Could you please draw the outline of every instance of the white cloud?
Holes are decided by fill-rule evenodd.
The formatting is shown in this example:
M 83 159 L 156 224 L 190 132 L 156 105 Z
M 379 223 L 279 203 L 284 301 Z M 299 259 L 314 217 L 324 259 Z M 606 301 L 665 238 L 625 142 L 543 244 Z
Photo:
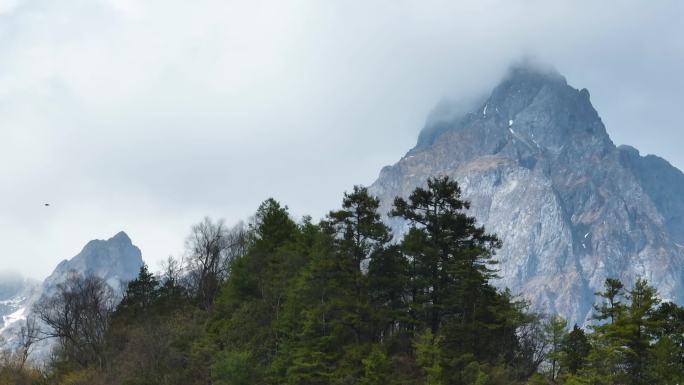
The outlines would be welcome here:
M 290 205 L 294 213 L 320 215 L 337 204 L 343 191 L 356 183 L 370 184 L 382 166 L 393 162 L 414 144 L 426 114 L 441 97 L 470 98 L 491 86 L 510 62 L 530 53 L 558 67 L 577 87 L 587 87 L 616 142 L 630 142 L 649 152 L 658 152 L 681 166 L 684 162 L 676 146 L 683 138 L 673 111 L 678 110 L 683 82 L 678 74 L 683 63 L 682 4 L 674 1 L 645 4 L 639 1 L 616 2 L 480 1 L 362 1 L 340 2 L 300 1 L 25 0 L 0 2 L 0 240 L 4 246 L 0 266 L 38 275 L 47 274 L 59 258 L 69 258 L 90 238 L 105 238 L 124 228 L 151 262 L 180 251 L 186 229 L 205 214 L 235 220 L 248 216 L 262 199 L 272 195 Z M 48 211 L 41 204 L 45 201 L 54 202 Z

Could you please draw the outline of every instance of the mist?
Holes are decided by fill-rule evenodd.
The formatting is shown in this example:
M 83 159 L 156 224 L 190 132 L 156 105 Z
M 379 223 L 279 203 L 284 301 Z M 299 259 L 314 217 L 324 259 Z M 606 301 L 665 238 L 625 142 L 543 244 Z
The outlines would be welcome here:
M 152 266 L 169 255 L 180 255 L 190 226 L 206 215 L 232 222 L 249 217 L 261 201 L 271 196 L 287 204 L 296 218 L 309 213 L 317 219 L 340 204 L 342 193 L 356 184 L 372 184 L 382 166 L 394 163 L 415 144 L 426 118 L 441 100 L 465 105 L 490 91 L 511 63 L 530 56 L 559 70 L 575 88 L 587 88 L 615 144 L 629 144 L 684 168 L 684 158 L 678 145 L 684 140 L 678 103 L 684 83 L 680 73 L 684 65 L 684 5 L 679 1 L 644 2 L 544 1 L 419 1 L 285 2 L 81 0 L 1 0 L 0 5 L 0 195 L 0 270 L 10 269 L 35 278 L 45 277 L 60 260 L 72 257 L 90 240 L 107 238 L 124 229 Z

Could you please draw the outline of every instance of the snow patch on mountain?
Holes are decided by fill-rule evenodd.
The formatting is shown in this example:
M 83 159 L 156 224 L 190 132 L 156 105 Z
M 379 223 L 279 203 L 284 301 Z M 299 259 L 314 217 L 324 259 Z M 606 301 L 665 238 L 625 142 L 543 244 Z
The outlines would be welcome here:
M 12 289 L 13 296 L 0 301 L 0 314 L 4 323 L 0 326 L 0 336 L 12 346 L 25 319 L 30 316 L 32 308 L 43 296 L 50 296 L 56 293 L 58 285 L 66 281 L 70 274 L 80 274 L 86 276 L 96 276 L 101 278 L 117 293 L 121 293 L 126 283 L 136 277 L 143 262 L 140 249 L 132 244 L 131 240 L 126 233 L 121 232 L 106 240 L 95 240 L 88 242 L 81 252 L 72 258 L 59 263 L 51 275 L 40 284 L 33 283 L 17 289 Z M 46 358 L 49 354 L 52 344 L 50 340 L 43 340 L 35 349 L 31 356 L 39 360 Z M 4 282 L 0 281 L 0 290 Z
M 381 199 L 383 212 L 388 212 L 395 196 L 406 196 L 432 176 L 447 175 L 459 181 L 465 198 L 471 202 L 470 214 L 502 239 L 503 247 L 497 254 L 500 279 L 495 284 L 525 296 L 538 311 L 562 314 L 572 323 L 584 324 L 591 315 L 595 292 L 600 290 L 606 277 L 618 278 L 629 286 L 639 277 L 645 278 L 658 289 L 663 297 L 684 303 L 684 218 L 684 174 L 657 156 L 641 156 L 636 149 L 626 146 L 616 147 L 608 135 L 586 89 L 578 90 L 568 85 L 564 77 L 553 71 L 540 71 L 532 67 L 518 66 L 513 68 L 482 104 L 466 113 L 449 114 L 442 105 L 439 120 L 428 120 L 416 146 L 408 152 L 411 156 L 383 169 L 370 191 Z M 385 218 L 398 237 L 406 230 L 406 224 L 394 218 Z M 483 106 L 495 106 L 496 114 L 484 114 Z

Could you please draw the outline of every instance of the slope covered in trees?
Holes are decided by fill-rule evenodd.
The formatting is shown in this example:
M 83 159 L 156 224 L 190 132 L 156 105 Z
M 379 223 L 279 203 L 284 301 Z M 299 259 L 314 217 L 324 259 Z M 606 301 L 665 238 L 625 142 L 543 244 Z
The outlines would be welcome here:
M 498 290 L 489 283 L 496 273 L 495 253 L 502 243 L 467 215 L 458 185 L 447 177 L 431 178 L 424 188 L 416 188 L 407 199 L 396 198 L 391 214 L 410 222 L 410 230 L 402 240 L 393 241 L 378 212 L 379 202 L 361 186 L 344 195 L 341 207 L 314 224 L 309 217 L 296 223 L 282 204 L 270 198 L 259 207 L 251 223 L 230 228 L 207 219 L 192 228 L 184 261 L 169 260 L 162 274 L 154 275 L 144 265 L 116 308 L 111 307 L 112 294 L 101 280 L 74 275 L 53 297 L 44 299 L 36 309 L 37 317 L 51 327 L 47 332 L 59 343 L 45 371 L 30 367 L 25 359 L 31 343 L 22 351 L 3 354 L 0 367 L 0 384 L 240 385 L 245 384 L 430 384 L 675 384 L 684 380 L 684 310 L 671 303 L 661 303 L 654 289 L 642 280 L 628 290 L 618 280 L 608 280 L 597 301 L 594 326 L 588 330 L 569 326 L 561 317 L 532 314 L 510 292 Z

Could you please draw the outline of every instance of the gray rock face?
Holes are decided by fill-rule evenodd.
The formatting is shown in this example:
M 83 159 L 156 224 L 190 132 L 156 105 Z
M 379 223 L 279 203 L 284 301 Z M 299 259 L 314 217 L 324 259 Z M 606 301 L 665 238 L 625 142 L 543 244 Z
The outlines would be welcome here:
M 507 287 L 529 299 L 536 310 L 562 314 L 571 321 L 583 325 L 591 314 L 595 292 L 601 289 L 606 277 L 615 277 L 630 285 L 639 277 L 644 277 L 659 290 L 663 298 L 683 303 L 684 244 L 684 174 L 662 159 L 651 155 L 643 157 L 634 148 L 614 145 L 590 100 L 589 91 L 573 89 L 560 74 L 527 67 L 515 67 L 476 110 L 456 117 L 440 118 L 443 114 L 429 119 L 415 147 L 394 165 L 384 168 L 370 190 L 382 200 L 382 210 L 388 211 L 395 196 L 407 196 L 416 186 L 424 185 L 429 176 L 447 175 L 458 180 L 466 199 L 471 202 L 471 214 L 502 239 L 504 246 L 497 254 L 501 278 L 496 285 Z M 397 236 L 405 230 L 405 223 L 387 218 Z
M 116 294 L 122 293 L 125 283 L 137 277 L 139 270 L 143 263 L 140 249 L 133 245 L 129 237 L 123 231 L 108 240 L 95 240 L 88 242 L 81 252 L 71 259 L 62 261 L 55 269 L 52 274 L 40 284 L 34 284 L 30 287 L 26 287 L 8 300 L 12 306 L 12 312 L 4 317 L 4 324 L 0 330 L 0 336 L 11 344 L 23 322 L 30 313 L 33 306 L 42 296 L 50 296 L 55 293 L 59 284 L 65 282 L 69 275 L 75 273 L 87 276 L 97 276 L 106 281 Z M 47 357 L 51 346 L 51 340 L 44 340 L 33 350 L 32 357 L 39 361 Z M 0 284 L 0 288 L 5 286 L 12 287 L 16 286 L 9 284 Z
M 44 280 L 42 294 L 49 294 L 53 292 L 58 284 L 64 282 L 70 273 L 75 272 L 87 276 L 97 276 L 106 281 L 116 294 L 122 291 L 123 283 L 130 281 L 136 277 L 143 262 L 140 249 L 132 244 L 131 240 L 126 233 L 120 232 L 108 240 L 93 240 L 87 243 L 80 253 L 71 259 L 61 261 L 50 276 Z

